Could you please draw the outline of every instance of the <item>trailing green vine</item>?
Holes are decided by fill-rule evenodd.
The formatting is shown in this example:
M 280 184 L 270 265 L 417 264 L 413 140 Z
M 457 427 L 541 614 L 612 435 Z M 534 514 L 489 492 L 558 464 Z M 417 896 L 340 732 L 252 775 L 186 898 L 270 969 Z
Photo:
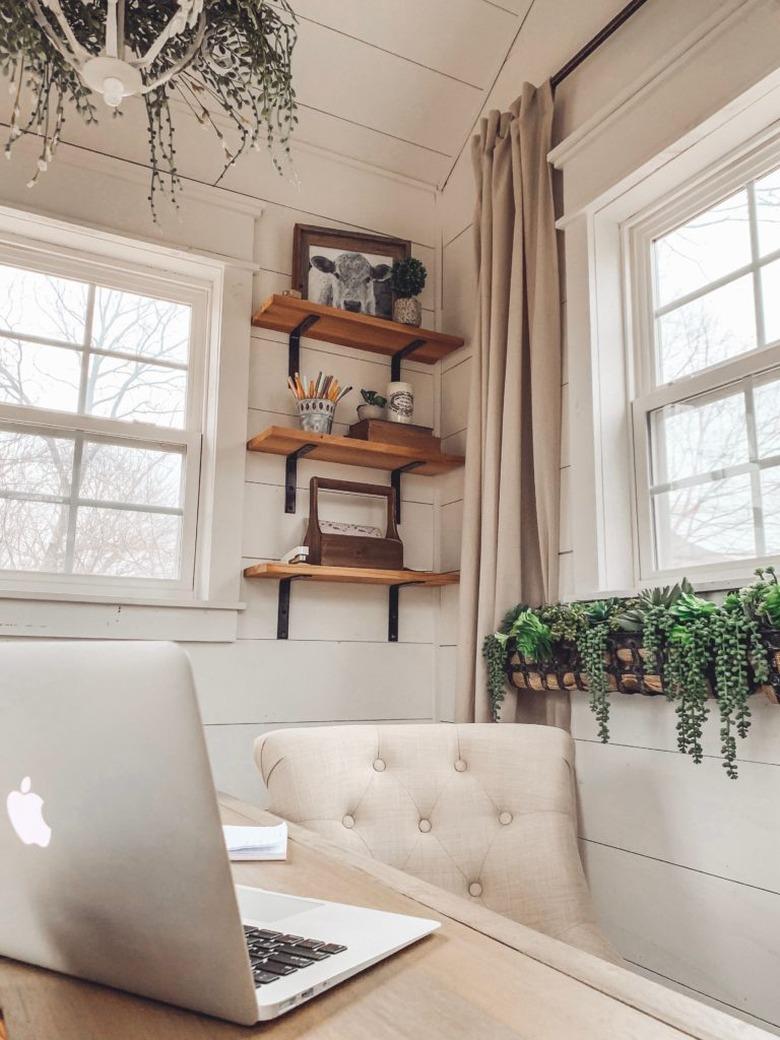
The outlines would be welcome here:
M 595 716 L 598 726 L 598 734 L 603 743 L 609 742 L 609 691 L 607 677 L 605 670 L 605 658 L 609 626 L 606 621 L 598 621 L 583 630 L 577 643 L 587 677 L 590 707 Z
M 483 644 L 482 652 L 486 665 L 486 679 L 489 704 L 493 721 L 499 721 L 501 705 L 505 697 L 506 677 L 505 657 L 506 653 L 506 638 L 502 638 L 499 632 L 485 637 Z

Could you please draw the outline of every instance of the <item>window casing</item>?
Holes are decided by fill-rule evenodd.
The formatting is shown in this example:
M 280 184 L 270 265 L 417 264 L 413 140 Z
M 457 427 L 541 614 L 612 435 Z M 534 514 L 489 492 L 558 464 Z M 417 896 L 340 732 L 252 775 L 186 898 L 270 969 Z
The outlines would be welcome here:
M 634 357 L 629 379 L 632 395 L 634 467 L 639 578 L 647 582 L 686 574 L 701 581 L 730 581 L 747 576 L 754 567 L 780 556 L 780 154 L 775 146 L 723 169 L 658 208 L 628 231 Z
M 205 378 L 211 286 L 167 271 L 60 249 L 45 251 L 39 245 L 7 242 L 0 245 L 0 275 L 24 271 L 39 288 L 36 276 L 49 276 L 76 289 L 71 327 L 46 328 L 46 300 L 41 301 L 39 326 L 26 330 L 3 318 L 0 299 L 0 513 L 8 525 L 0 552 L 0 592 L 71 593 L 187 598 L 195 595 L 199 491 L 205 400 Z M 176 334 L 156 339 L 154 330 L 169 320 Z M 8 307 L 14 303 L 7 279 L 0 291 Z M 39 528 L 52 550 L 42 555 Z M 118 322 L 118 334 L 109 331 Z

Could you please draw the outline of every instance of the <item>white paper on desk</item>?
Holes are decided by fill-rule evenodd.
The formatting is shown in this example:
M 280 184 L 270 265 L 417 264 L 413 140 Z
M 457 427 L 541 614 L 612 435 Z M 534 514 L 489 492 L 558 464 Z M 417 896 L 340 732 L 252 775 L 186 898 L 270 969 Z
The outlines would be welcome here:
M 285 860 L 287 851 L 287 823 L 283 822 L 275 826 L 245 826 L 223 825 L 223 831 L 230 860 Z

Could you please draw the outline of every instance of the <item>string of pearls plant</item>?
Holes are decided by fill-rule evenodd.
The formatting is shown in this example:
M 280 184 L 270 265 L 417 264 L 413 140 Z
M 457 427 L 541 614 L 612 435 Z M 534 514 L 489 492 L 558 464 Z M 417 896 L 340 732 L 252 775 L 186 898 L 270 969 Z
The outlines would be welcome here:
M 220 180 L 248 148 L 259 148 L 264 138 L 277 170 L 283 171 L 279 156 L 288 157 L 290 136 L 297 122 L 291 63 L 297 35 L 295 14 L 286 0 L 174 0 L 28 0 L 0 0 L 0 70 L 8 79 L 12 100 L 11 124 L 4 155 L 10 159 L 14 142 L 27 133 L 40 137 L 41 147 L 36 169 L 27 186 L 34 187 L 55 156 L 69 107 L 89 125 L 99 120 L 95 95 L 101 96 L 114 117 L 121 115 L 120 105 L 129 97 L 142 98 L 146 111 L 151 172 L 149 199 L 156 220 L 155 200 L 160 189 L 166 189 L 175 203 L 180 188 L 171 101 L 177 97 L 198 122 L 215 136 L 224 153 Z
M 624 670 L 613 663 L 612 655 L 627 640 L 640 643 L 644 676 L 655 676 L 656 686 L 675 706 L 678 750 L 698 764 L 704 759 L 703 734 L 714 692 L 719 715 L 722 763 L 728 777 L 737 778 L 737 739 L 747 737 L 751 722 L 749 698 L 757 688 L 769 684 L 780 699 L 780 584 L 772 567 L 757 571 L 754 584 L 728 594 L 721 604 L 698 597 L 685 579 L 675 586 L 648 590 L 635 598 L 553 605 L 532 609 L 522 604 L 507 613 L 498 631 L 487 636 L 483 645 L 488 693 L 494 719 L 499 719 L 511 662 L 521 656 L 525 667 L 540 676 L 552 674 L 557 682 L 564 668 L 578 670 L 585 682 L 602 742 L 609 741 L 610 694 Z M 573 649 L 578 663 L 571 665 Z

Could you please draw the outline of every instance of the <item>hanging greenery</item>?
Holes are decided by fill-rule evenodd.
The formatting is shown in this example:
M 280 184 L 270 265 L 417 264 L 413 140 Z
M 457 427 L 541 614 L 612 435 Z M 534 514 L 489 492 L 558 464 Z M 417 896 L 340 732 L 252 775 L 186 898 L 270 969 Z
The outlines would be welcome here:
M 5 153 L 8 158 L 15 140 L 27 133 L 42 138 L 37 168 L 28 185 L 33 186 L 55 156 L 69 105 L 88 124 L 97 122 L 98 110 L 82 73 L 90 59 L 99 56 L 128 72 L 128 80 L 139 77 L 137 91 L 126 88 L 124 96 L 140 92 L 146 107 L 151 171 L 150 201 L 156 220 L 155 199 L 164 187 L 175 202 L 180 185 L 177 163 L 171 102 L 175 97 L 215 136 L 224 152 L 220 179 L 249 147 L 259 148 L 264 139 L 278 170 L 282 169 L 278 151 L 288 155 L 290 135 L 297 122 L 295 95 L 292 84 L 291 61 L 296 38 L 296 19 L 288 0 L 173 0 L 34 0 L 28 3 L 0 0 L 0 69 L 9 80 L 13 94 L 12 121 Z M 118 106 L 123 83 L 113 80 L 119 99 L 105 101 Z M 117 46 L 117 9 L 121 36 Z M 120 58 L 104 58 L 114 50 Z
M 637 598 L 550 605 L 534 609 L 522 604 L 506 614 L 498 631 L 485 638 L 483 650 L 487 666 L 488 694 L 494 718 L 499 718 L 509 676 L 521 677 L 514 685 L 540 690 L 586 688 L 602 742 L 609 739 L 610 690 L 662 692 L 675 704 L 678 749 L 699 764 L 704 759 L 703 735 L 712 693 L 717 697 L 723 765 L 728 777 L 737 778 L 737 739 L 748 736 L 751 717 L 749 699 L 756 689 L 770 683 L 780 701 L 780 585 L 773 568 L 757 571 L 754 584 L 728 594 L 722 604 L 699 597 L 685 578 L 677 585 L 643 591 Z

